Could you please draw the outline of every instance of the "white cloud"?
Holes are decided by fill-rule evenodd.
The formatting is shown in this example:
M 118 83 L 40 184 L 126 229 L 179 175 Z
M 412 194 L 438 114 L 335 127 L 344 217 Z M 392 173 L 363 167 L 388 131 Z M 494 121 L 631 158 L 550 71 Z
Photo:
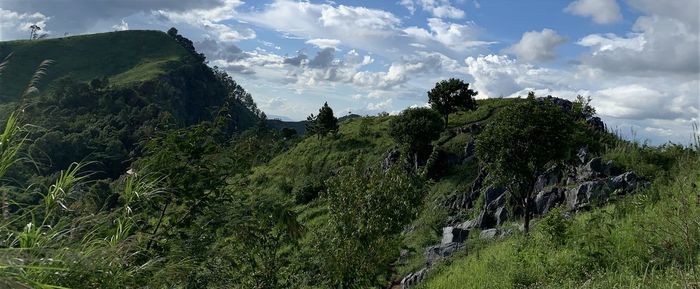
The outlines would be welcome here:
M 551 29 L 543 29 L 541 32 L 537 31 L 533 31 L 525 32 L 519 42 L 504 50 L 507 53 L 513 53 L 521 60 L 529 62 L 534 62 L 554 60 L 557 57 L 556 48 L 560 45 L 566 42 L 566 38 L 557 34 L 557 32 Z
M 576 15 L 586 17 L 591 17 L 593 21 L 599 24 L 608 24 L 617 22 L 622 20 L 622 15 L 620 12 L 620 8 L 616 1 L 618 0 L 577 0 L 566 7 L 563 11 Z
M 428 23 L 429 31 L 423 28 L 412 26 L 403 30 L 407 35 L 413 37 L 419 42 L 425 44 L 436 42 L 454 51 L 465 51 L 471 48 L 481 47 L 492 43 L 477 40 L 479 30 L 473 22 L 468 22 L 465 24 L 447 23 L 438 18 L 429 18 Z
M 556 89 L 569 88 L 566 82 L 571 80 L 571 73 L 561 70 L 555 70 L 533 66 L 535 65 L 521 63 L 505 55 L 481 55 L 477 57 L 469 57 L 464 60 L 467 67 L 467 72 L 475 79 L 474 86 L 479 92 L 479 97 L 501 97 L 516 96 L 524 90 L 547 89 Z
M 28 39 L 30 30 L 29 26 L 36 25 L 42 29 L 41 33 L 49 33 L 46 29 L 46 22 L 51 18 L 39 12 L 31 13 L 20 13 L 13 11 L 0 8 L 0 40 L 15 39 L 19 38 L 22 39 Z
M 611 117 L 629 119 L 646 119 L 650 118 L 659 119 L 675 119 L 678 115 L 669 108 L 670 103 L 669 100 L 674 98 L 663 92 L 648 88 L 639 84 L 631 84 L 622 86 L 599 90 L 595 93 L 597 97 L 595 98 L 593 103 L 599 113 Z
M 222 23 L 224 21 L 233 19 L 236 14 L 235 9 L 244 3 L 239 0 L 222 0 L 219 6 L 211 8 L 206 8 L 192 9 L 184 11 L 157 10 L 152 13 L 157 16 L 166 18 L 170 21 L 176 23 L 185 23 L 199 28 L 209 35 L 217 38 L 221 41 L 231 42 L 250 39 L 254 39 L 257 35 L 252 29 L 244 27 L 239 27 Z
M 647 0 L 627 0 L 627 3 L 631 6 L 648 15 L 656 15 L 660 17 L 674 19 L 685 24 L 687 29 L 697 33 L 700 28 L 700 19 L 699 15 L 700 7 L 700 2 L 696 0 L 677 0 L 669 1 Z
M 117 24 L 113 25 L 112 28 L 117 31 L 122 31 L 129 30 L 129 27 L 127 22 L 126 22 L 123 18 L 119 24 Z
M 335 39 L 315 38 L 317 39 L 312 39 L 308 40 L 304 43 L 309 44 L 310 44 L 322 49 L 327 48 L 332 48 L 337 49 L 341 42 L 340 40 Z
M 597 34 L 589 35 L 578 41 L 579 45 L 592 48 L 590 54 L 582 59 L 584 64 L 607 71 L 622 73 L 645 74 L 655 76 L 662 72 L 667 73 L 696 74 L 700 73 L 700 47 L 699 36 L 692 24 L 698 21 L 683 22 L 684 17 L 674 18 L 654 14 L 639 17 L 632 28 L 634 32 L 623 37 L 612 34 Z
M 409 10 L 410 14 L 414 14 L 416 10 L 416 6 L 420 6 L 422 10 L 431 13 L 434 17 L 443 18 L 448 18 L 459 19 L 464 18 L 465 12 L 462 10 L 453 6 L 449 0 L 401 0 L 399 3 Z
M 427 29 L 416 27 L 402 27 L 400 19 L 392 13 L 387 11 L 362 7 L 283 0 L 276 0 L 272 3 L 266 5 L 260 10 L 244 13 L 239 13 L 239 19 L 264 27 L 276 30 L 290 37 L 309 39 L 333 39 L 338 40 L 345 46 L 359 48 L 385 57 L 391 60 L 397 60 L 403 55 L 410 55 L 422 50 L 429 51 L 436 51 L 453 57 L 457 57 L 470 49 L 476 49 L 486 46 L 489 42 L 479 41 L 478 37 L 479 29 L 473 22 L 467 22 L 463 24 L 451 23 L 436 18 L 428 19 Z M 421 48 L 409 43 L 414 43 L 425 46 Z

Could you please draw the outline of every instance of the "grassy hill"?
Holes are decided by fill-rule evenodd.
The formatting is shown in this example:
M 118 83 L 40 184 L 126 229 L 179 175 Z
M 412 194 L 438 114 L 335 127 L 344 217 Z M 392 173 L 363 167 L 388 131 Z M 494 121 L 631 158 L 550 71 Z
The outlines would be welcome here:
M 15 106 L 37 67 L 45 59 L 54 60 L 38 84 L 39 94 L 26 95 L 22 101 L 26 106 L 26 121 L 45 129 L 47 133 L 37 135 L 36 158 L 46 167 L 45 174 L 66 168 L 73 161 L 86 160 L 96 161 L 101 164 L 96 170 L 106 172 L 109 177 L 119 177 L 139 153 L 139 146 L 166 128 L 184 127 L 213 119 L 225 109 L 229 134 L 253 126 L 257 121 L 256 111 L 242 102 L 246 92 L 222 72 L 213 70 L 176 38 L 161 31 L 122 31 L 61 38 L 0 42 L 0 57 L 10 56 L 0 78 L 0 106 L 4 119 Z M 64 150 L 68 145 L 72 150 Z
M 149 80 L 162 75 L 180 63 L 181 59 L 190 57 L 189 52 L 165 33 L 160 31 L 122 31 L 47 39 L 10 41 L 0 42 L 0 57 L 4 58 L 12 54 L 5 72 L 0 79 L 0 96 L 4 99 L 16 99 L 20 95 L 34 71 L 43 60 L 50 59 L 54 61 L 38 88 L 45 88 L 47 84 L 60 77 L 71 77 L 80 81 L 87 81 L 97 78 L 108 77 L 113 84 L 121 85 L 136 82 Z

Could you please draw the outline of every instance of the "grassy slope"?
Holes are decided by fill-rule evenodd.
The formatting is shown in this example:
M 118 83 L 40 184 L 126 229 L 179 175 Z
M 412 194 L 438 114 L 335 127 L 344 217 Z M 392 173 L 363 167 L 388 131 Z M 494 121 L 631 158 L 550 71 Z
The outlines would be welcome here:
M 38 65 L 45 59 L 51 59 L 55 61 L 48 71 L 42 82 L 41 88 L 56 78 L 69 76 L 81 81 L 88 81 L 95 78 L 108 77 L 113 84 L 123 84 L 152 79 L 164 73 L 170 65 L 175 65 L 183 57 L 188 57 L 189 53 L 175 41 L 170 38 L 166 33 L 158 31 L 123 31 L 50 39 L 0 42 L 0 58 L 12 53 L 11 59 L 6 70 L 13 73 L 6 73 L 0 77 L 0 97 L 7 99 L 14 99 L 18 97 Z
M 340 167 L 352 165 L 356 161 L 372 164 L 379 164 L 385 154 L 396 145 L 388 134 L 389 123 L 393 116 L 353 118 L 341 122 L 339 136 L 319 139 L 314 136 L 305 139 L 292 148 L 275 158 L 265 165 L 254 168 L 251 180 L 261 188 L 287 188 L 290 192 L 297 191 L 319 179 L 323 179 Z M 454 192 L 464 190 L 473 180 L 478 170 L 475 162 L 451 167 L 441 179 L 430 186 L 429 191 L 420 214 L 413 225 L 416 229 L 404 237 L 404 247 L 409 250 L 419 252 L 411 257 L 406 265 L 396 268 L 399 276 L 418 269 L 422 266 L 422 252 L 424 247 L 438 243 L 441 234 L 435 228 L 441 228 L 446 212 L 443 207 L 433 205 Z M 453 113 L 450 117 L 449 132 L 476 122 L 487 121 L 499 109 L 518 100 L 516 99 L 489 99 L 479 101 L 479 108 L 473 111 Z M 318 202 L 298 206 L 300 220 L 308 227 L 324 224 L 326 213 L 325 204 Z M 446 132 L 437 142 L 442 149 L 459 155 L 472 136 L 467 133 L 460 134 Z
M 558 242 L 553 241 L 552 234 L 548 232 L 554 222 L 537 221 L 534 226 L 535 230 L 529 239 L 519 235 L 503 240 L 488 243 L 472 240 L 464 256 L 454 259 L 448 264 L 442 264 L 420 288 L 637 288 L 696 288 L 700 277 L 696 260 L 700 257 L 700 193 L 697 189 L 700 185 L 700 155 L 689 153 L 678 157 L 679 165 L 653 183 L 651 187 L 613 204 L 577 215 L 558 230 L 562 233 Z M 547 220 L 561 220 L 553 217 Z

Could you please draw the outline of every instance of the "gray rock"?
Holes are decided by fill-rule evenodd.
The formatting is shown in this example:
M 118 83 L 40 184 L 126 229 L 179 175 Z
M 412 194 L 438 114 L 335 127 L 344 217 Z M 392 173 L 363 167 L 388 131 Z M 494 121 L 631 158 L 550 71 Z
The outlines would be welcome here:
M 464 154 L 463 161 L 464 163 L 469 162 L 475 159 L 476 155 L 475 144 L 474 140 L 472 139 L 465 145 L 464 150 Z
M 496 200 L 500 197 L 505 194 L 505 188 L 492 186 L 488 186 L 483 192 L 483 193 L 485 197 L 485 207 L 489 207 Z
M 454 243 L 442 244 L 436 245 L 428 247 L 425 252 L 426 262 L 427 265 L 432 265 L 435 261 L 449 256 L 465 247 L 463 243 L 452 242 Z
M 413 272 L 409 274 L 401 280 L 400 285 L 401 285 L 401 289 L 407 289 L 423 281 L 425 278 L 429 269 L 429 268 L 425 267 L 419 270 L 420 271 Z
M 587 123 L 593 130 L 601 132 L 605 132 L 606 130 L 606 126 L 604 122 L 598 117 L 596 116 L 591 116 L 593 117 L 588 117 L 586 120 Z
M 534 190 L 537 191 L 541 191 L 546 188 L 552 186 L 557 185 L 563 177 L 563 172 L 560 167 L 560 166 L 556 165 L 551 167 L 538 177 L 535 183 Z
M 469 234 L 469 230 L 467 230 L 457 227 L 448 226 L 443 228 L 443 232 L 441 244 L 444 245 L 451 243 L 459 243 L 463 242 L 467 239 Z
M 499 230 L 497 229 L 489 229 L 481 231 L 480 235 L 480 239 L 488 240 L 496 238 L 499 234 Z
M 501 225 L 505 223 L 508 219 L 509 216 L 508 211 L 505 206 L 500 206 L 502 207 L 497 208 L 495 214 L 494 212 L 494 217 L 496 221 L 496 226 Z
M 589 161 L 589 151 L 587 147 L 583 147 L 581 148 L 580 148 L 577 154 L 578 157 L 581 163 L 584 164 Z
M 571 210 L 578 210 L 589 206 L 593 203 L 600 203 L 605 202 L 608 198 L 611 190 L 607 179 L 603 180 L 587 181 L 565 192 L 565 196 L 567 205 Z
M 465 230 L 469 230 L 482 227 L 481 226 L 482 221 L 483 217 L 483 212 L 476 218 L 472 220 L 469 220 L 458 225 L 455 227 Z
M 577 169 L 577 179 L 580 181 L 586 181 L 595 179 L 606 175 L 606 171 L 609 172 L 610 168 L 604 163 L 600 157 L 594 157 L 589 162 L 582 166 Z
M 535 200 L 536 214 L 541 216 L 545 214 L 554 207 L 564 202 L 564 197 L 561 190 L 557 187 L 552 187 L 545 190 L 541 191 L 536 195 Z
M 638 177 L 635 173 L 630 171 L 617 176 L 611 179 L 610 186 L 612 189 L 616 190 L 618 194 L 626 194 L 634 191 L 639 187 L 640 181 Z

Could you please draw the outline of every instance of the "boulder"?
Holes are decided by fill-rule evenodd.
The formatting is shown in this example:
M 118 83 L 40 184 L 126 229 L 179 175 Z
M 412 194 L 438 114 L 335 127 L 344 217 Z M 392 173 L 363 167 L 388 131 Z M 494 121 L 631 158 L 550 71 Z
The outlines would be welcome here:
M 444 245 L 451 243 L 462 243 L 467 239 L 469 234 L 469 230 L 467 230 L 457 227 L 448 226 L 443 228 L 443 232 L 441 244 Z
M 589 159 L 589 151 L 587 147 L 583 147 L 581 148 L 580 148 L 577 154 L 577 156 L 582 164 L 585 164 Z
M 488 229 L 480 232 L 480 234 L 479 238 L 481 239 L 488 240 L 496 238 L 499 234 L 499 230 L 497 229 Z
M 560 188 L 556 187 L 552 187 L 545 190 L 540 191 L 535 198 L 535 204 L 536 214 L 541 216 L 545 214 L 554 207 L 564 202 L 564 197 Z
M 586 119 L 586 122 L 593 130 L 601 132 L 605 132 L 606 130 L 606 126 L 605 124 L 599 117 L 595 116 L 591 116 Z
M 485 204 L 484 204 L 486 208 L 490 207 L 494 201 L 495 201 L 500 197 L 505 194 L 505 188 L 501 187 L 492 186 L 488 186 L 483 192 L 485 199 Z
M 481 225 L 483 217 L 483 211 L 477 218 L 470 220 L 469 220 L 458 225 L 455 227 L 465 230 L 469 230 L 482 227 L 481 226 Z
M 407 289 L 419 283 L 425 279 L 428 269 L 429 268 L 425 267 L 419 270 L 420 271 L 413 272 L 409 274 L 401 280 L 400 285 L 401 285 L 401 289 Z
M 577 179 L 580 181 L 586 181 L 594 179 L 599 178 L 606 175 L 606 172 L 610 172 L 610 168 L 608 167 L 609 163 L 604 163 L 600 157 L 593 158 L 587 163 L 581 166 L 577 170 Z
M 537 177 L 534 187 L 534 191 L 541 191 L 546 188 L 552 186 L 557 185 L 561 180 L 563 176 L 563 172 L 560 166 L 556 165 L 547 169 L 544 173 Z
M 618 194 L 626 194 L 634 191 L 639 187 L 640 181 L 638 177 L 634 172 L 630 171 L 617 176 L 611 179 L 610 186 L 613 190 L 616 190 Z
M 461 249 L 465 247 L 463 243 L 452 242 L 454 243 L 442 244 L 436 245 L 428 247 L 425 252 L 426 262 L 427 265 L 432 265 L 436 260 L 447 257 L 451 255 Z
M 497 208 L 494 214 L 494 218 L 497 226 L 504 224 L 508 219 L 509 216 L 508 211 L 505 206 L 501 206 Z
M 611 190 L 607 178 L 602 180 L 597 180 L 584 182 L 577 186 L 566 191 L 565 195 L 567 206 L 572 210 L 578 210 L 587 207 L 593 203 L 600 203 L 605 202 L 608 198 Z

